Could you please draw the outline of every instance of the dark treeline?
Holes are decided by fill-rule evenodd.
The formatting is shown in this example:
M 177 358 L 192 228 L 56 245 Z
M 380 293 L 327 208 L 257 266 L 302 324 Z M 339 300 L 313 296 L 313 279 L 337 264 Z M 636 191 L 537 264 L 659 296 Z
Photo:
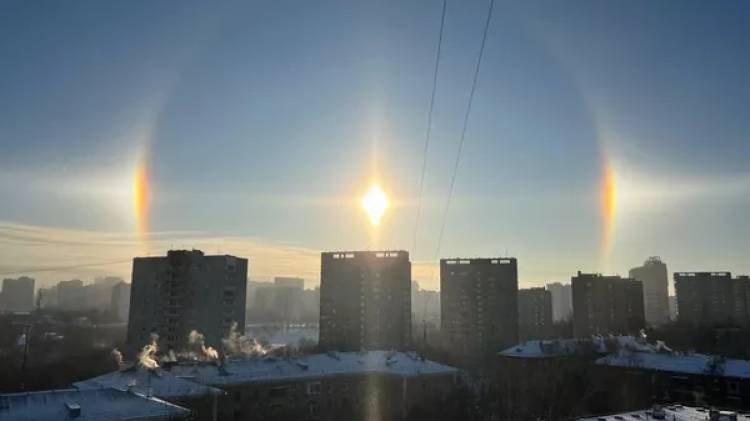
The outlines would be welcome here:
M 63 313 L 43 311 L 28 315 L 10 315 L 0 316 L 0 392 L 11 392 L 64 388 L 70 387 L 72 382 L 102 374 L 118 368 L 112 355 L 112 348 L 123 345 L 125 334 L 125 325 L 112 324 L 112 315 L 103 312 L 91 311 L 75 313 Z M 24 337 L 28 333 L 27 345 Z

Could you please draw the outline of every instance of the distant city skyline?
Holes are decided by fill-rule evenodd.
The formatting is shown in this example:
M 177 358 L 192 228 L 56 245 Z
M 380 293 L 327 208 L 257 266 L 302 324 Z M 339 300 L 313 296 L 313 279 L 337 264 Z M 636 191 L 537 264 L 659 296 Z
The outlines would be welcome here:
M 5 2 L 0 21 L 0 278 L 34 277 L 38 288 L 68 279 L 115 275 L 129 280 L 134 256 L 163 255 L 170 249 L 194 249 L 249 258 L 249 278 L 302 277 L 309 288 L 319 280 L 321 251 L 398 249 L 410 252 L 414 278 L 425 289 L 439 289 L 438 258 L 504 256 L 517 257 L 520 288 L 568 281 L 578 271 L 624 275 L 649 256 L 662 256 L 671 274 L 678 271 L 730 271 L 734 274 L 750 274 L 750 225 L 745 222 L 750 203 L 750 148 L 747 104 L 750 100 L 750 4 L 739 1 L 716 6 L 698 1 L 603 3 L 589 0 L 574 3 L 496 3 L 440 254 L 436 251 L 446 197 L 487 8 L 487 1 L 448 2 L 422 208 L 416 247 L 413 239 L 427 112 L 440 17 L 440 4 L 426 0 L 406 3 L 390 1 L 375 4 L 199 2 L 55 3 Z M 375 229 L 358 204 L 375 180 L 391 203 Z

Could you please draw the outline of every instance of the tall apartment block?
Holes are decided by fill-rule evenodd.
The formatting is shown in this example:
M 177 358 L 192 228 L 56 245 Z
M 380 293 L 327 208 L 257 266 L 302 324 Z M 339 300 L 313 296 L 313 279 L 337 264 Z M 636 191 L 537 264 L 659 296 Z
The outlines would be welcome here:
M 517 262 L 515 258 L 487 258 L 457 259 L 440 259 L 441 309 L 441 329 L 445 348 L 456 357 L 469 364 L 479 363 L 506 348 L 518 344 L 518 281 Z
M 604 276 L 600 274 L 587 274 L 579 272 L 571 280 L 573 299 L 573 323 L 574 337 L 586 337 L 596 334 L 636 334 L 645 327 L 645 316 L 643 296 L 643 284 L 639 281 L 618 276 Z
M 549 338 L 552 333 L 552 325 L 553 321 L 552 308 L 552 296 L 551 292 L 542 287 L 538 288 L 520 289 L 518 293 L 519 335 L 521 341 Z
M 278 287 L 291 288 L 296 288 L 301 290 L 304 289 L 304 279 L 300 278 L 292 277 L 274 277 L 274 285 Z
M 555 322 L 568 320 L 572 315 L 573 310 L 572 307 L 572 288 L 570 284 L 563 284 L 559 282 L 551 283 L 546 285 L 547 290 L 550 291 L 552 298 L 552 309 L 553 321 Z
M 736 276 L 733 282 L 735 304 L 734 302 L 735 323 L 739 326 L 746 327 L 750 326 L 750 277 L 746 275 Z
M 643 283 L 645 316 L 647 324 L 656 326 L 666 324 L 669 320 L 668 275 L 666 264 L 661 261 L 659 257 L 649 257 L 642 266 L 634 268 L 629 271 L 629 277 L 639 281 Z
M 679 272 L 674 274 L 674 279 L 677 296 L 679 319 L 682 322 L 698 326 L 747 326 L 750 321 L 750 278 L 743 276 L 732 278 L 731 272 Z
M 348 251 L 346 252 L 323 252 L 321 257 L 320 315 L 319 348 L 324 351 L 397 350 L 404 350 L 409 347 L 411 340 L 411 265 L 407 251 Z
M 59 282 L 57 288 L 57 304 L 60 309 L 66 311 L 73 311 L 88 307 L 85 287 L 82 281 L 77 279 Z
M 35 280 L 25 276 L 15 279 L 7 278 L 2 280 L 2 293 L 0 296 L 0 311 L 17 312 L 26 312 L 34 310 L 34 288 Z
M 138 257 L 134 259 L 132 276 L 127 338 L 128 352 L 134 352 L 149 342 L 151 333 L 159 334 L 159 349 L 180 351 L 187 345 L 188 335 L 191 330 L 196 330 L 204 334 L 207 345 L 219 348 L 221 340 L 228 332 L 232 323 L 237 322 L 239 331 L 244 333 L 245 317 L 245 303 L 248 263 L 247 259 L 227 255 L 205 256 L 200 250 L 170 250 L 165 257 Z
M 118 320 L 126 322 L 128 321 L 130 301 L 131 287 L 130 283 L 120 282 L 112 288 L 111 299 L 111 303 L 110 307 L 112 312 L 117 316 Z

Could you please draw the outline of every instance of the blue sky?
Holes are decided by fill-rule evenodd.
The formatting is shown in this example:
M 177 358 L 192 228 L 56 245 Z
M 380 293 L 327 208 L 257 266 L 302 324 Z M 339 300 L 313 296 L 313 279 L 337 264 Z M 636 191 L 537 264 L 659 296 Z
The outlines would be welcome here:
M 180 246 L 247 255 L 251 260 L 251 276 L 304 275 L 314 284 L 320 250 L 383 248 L 414 249 L 412 240 L 430 87 L 441 5 L 440 1 L 384 2 L 164 2 L 6 1 L 0 5 L 0 236 L 0 273 L 86 262 L 106 262 Z M 568 278 L 576 270 L 624 273 L 650 255 L 661 255 L 671 270 L 726 270 L 749 273 L 750 127 L 750 6 L 746 2 L 652 1 L 496 2 L 441 256 L 515 255 L 524 286 Z M 424 208 L 415 255 L 415 277 L 428 287 L 437 286 L 430 270 L 488 2 L 449 0 L 425 185 Z M 132 173 L 140 160 L 147 162 L 151 194 L 146 245 L 133 241 Z M 394 203 L 381 226 L 373 231 L 356 203 L 375 174 Z M 602 173 L 605 165 L 613 166 L 619 191 L 611 244 L 603 245 L 599 204 Z M 43 282 L 113 272 L 128 276 L 128 263 L 82 269 L 36 272 Z M 96 253 L 104 235 L 112 248 Z

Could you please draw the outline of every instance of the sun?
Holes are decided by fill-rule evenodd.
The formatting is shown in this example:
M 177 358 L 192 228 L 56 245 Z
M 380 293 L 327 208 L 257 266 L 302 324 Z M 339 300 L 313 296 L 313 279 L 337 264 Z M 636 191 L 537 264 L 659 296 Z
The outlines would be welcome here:
M 373 184 L 368 192 L 362 197 L 361 202 L 362 207 L 367 214 L 373 226 L 378 226 L 385 212 L 389 206 L 389 202 L 388 198 L 381 188 L 377 184 Z

